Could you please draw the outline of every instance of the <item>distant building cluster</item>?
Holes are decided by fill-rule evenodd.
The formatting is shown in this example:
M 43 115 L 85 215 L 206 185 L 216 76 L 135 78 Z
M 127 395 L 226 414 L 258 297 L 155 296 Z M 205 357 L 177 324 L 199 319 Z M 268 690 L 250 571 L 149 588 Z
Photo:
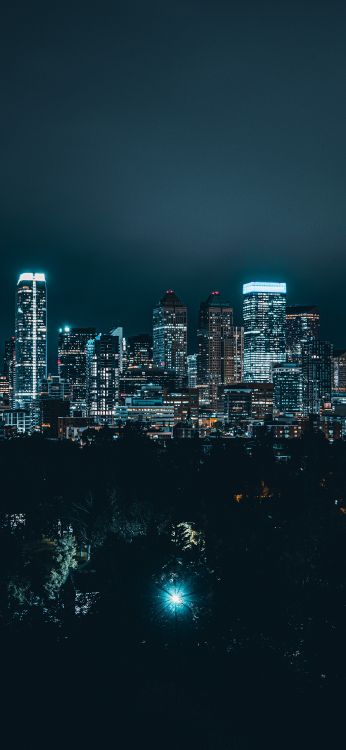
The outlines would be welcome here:
M 267 432 L 275 438 L 297 438 L 307 429 L 322 430 L 330 441 L 346 437 L 346 350 L 334 350 L 332 343 L 320 339 L 320 315 L 316 306 L 287 306 L 285 283 L 251 282 L 243 285 L 243 322 L 234 322 L 233 306 L 216 290 L 200 303 L 197 336 L 197 352 L 188 354 L 188 312 L 186 306 L 170 288 L 153 309 L 153 332 L 126 337 L 121 325 L 103 333 L 93 328 L 64 326 L 58 333 L 58 367 L 56 373 L 47 374 L 47 292 L 45 275 L 41 273 L 22 273 L 17 281 L 15 332 L 5 343 L 3 372 L 0 376 L 0 437 L 4 439 L 39 431 L 51 438 L 68 439 L 83 442 L 92 440 L 105 425 L 116 439 L 134 426 L 155 440 L 212 436 L 252 438 Z

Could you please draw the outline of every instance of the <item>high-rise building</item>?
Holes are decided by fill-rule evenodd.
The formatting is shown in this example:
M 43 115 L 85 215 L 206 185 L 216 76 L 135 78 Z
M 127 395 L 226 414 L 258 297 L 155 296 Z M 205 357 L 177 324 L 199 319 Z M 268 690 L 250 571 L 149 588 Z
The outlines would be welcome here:
M 15 364 L 15 336 L 13 336 L 5 341 L 4 364 L 3 370 L 3 374 L 6 378 L 8 382 L 8 397 L 9 403 L 12 407 L 14 395 Z
M 40 381 L 46 377 L 47 369 L 47 299 L 45 275 L 41 273 L 22 273 L 19 277 L 17 285 L 16 303 L 15 382 L 15 393 L 14 402 L 17 407 L 23 407 L 32 405 L 39 395 Z
M 230 353 L 231 337 L 231 331 L 233 327 L 233 309 L 228 301 L 223 301 L 218 291 L 213 291 L 206 300 L 200 304 L 199 319 L 199 325 L 197 334 L 198 344 L 198 369 L 197 378 L 199 386 L 207 386 L 209 394 L 209 402 L 216 406 L 218 385 L 229 382 L 231 375 L 230 371 L 231 359 Z
M 333 357 L 333 391 L 337 393 L 346 393 L 346 350 L 334 350 Z
M 304 411 L 304 393 L 302 369 L 299 365 L 289 362 L 273 367 L 273 401 L 274 411 L 280 414 L 298 414 L 302 415 Z
M 124 334 L 123 327 L 120 326 L 115 328 L 111 329 L 110 334 L 118 338 L 119 346 L 119 372 L 122 373 L 125 368 L 126 358 L 126 340 Z
M 304 400 L 306 413 L 311 414 L 319 414 L 322 402 L 331 402 L 332 390 L 332 369 L 333 347 L 331 342 L 312 340 L 303 346 L 302 355 L 302 368 L 305 384 Z
M 272 368 L 274 364 L 284 362 L 286 358 L 285 339 L 286 315 L 286 284 L 269 282 L 251 282 L 243 285 L 244 350 L 244 382 L 272 382 Z
M 198 358 L 198 354 L 192 354 L 187 356 L 187 360 L 188 382 L 188 388 L 197 388 L 197 382 L 198 364 L 197 366 Z
M 62 381 L 70 383 L 71 387 L 70 392 L 71 414 L 74 415 L 86 416 L 87 412 L 87 342 L 96 337 L 96 330 L 93 328 L 79 328 L 66 326 L 59 329 L 58 348 L 58 372 Z
M 317 306 L 287 306 L 286 311 L 286 345 L 287 361 L 292 362 L 301 363 L 302 353 L 302 349 L 310 340 L 318 340 L 320 335 L 320 315 Z
M 187 373 L 187 307 L 182 303 L 173 290 L 168 290 L 153 311 L 153 360 L 156 367 L 175 371 L 177 382 L 183 383 L 186 379 Z
M 88 415 L 97 421 L 102 423 L 113 424 L 117 405 L 119 401 L 119 337 L 111 333 L 109 334 L 99 334 L 94 338 L 90 339 L 87 344 L 88 380 Z
M 241 326 L 232 326 L 227 348 L 227 358 L 225 376 L 226 374 L 225 383 L 236 383 L 243 382 L 244 376 L 244 328 Z
M 145 334 L 138 334 L 127 338 L 127 367 L 130 368 L 137 367 L 149 369 L 153 364 L 153 337 L 149 334 L 143 333 Z

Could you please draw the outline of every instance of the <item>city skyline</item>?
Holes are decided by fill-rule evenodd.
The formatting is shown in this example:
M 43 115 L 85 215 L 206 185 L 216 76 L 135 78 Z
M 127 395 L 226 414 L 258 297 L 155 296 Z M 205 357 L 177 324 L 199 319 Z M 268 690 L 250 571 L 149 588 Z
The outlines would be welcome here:
M 171 288 L 167 290 L 152 310 L 152 332 L 127 337 L 121 324 L 98 333 L 95 327 L 59 327 L 57 346 L 57 367 L 51 373 L 47 367 L 47 295 L 46 278 L 44 272 L 24 272 L 19 275 L 16 291 L 15 335 L 5 341 L 3 367 L 1 378 L 1 426 L 7 435 L 38 430 L 53 437 L 80 439 L 84 430 L 98 430 L 103 424 L 116 428 L 118 437 L 125 424 L 140 423 L 150 437 L 165 440 L 176 437 L 204 437 L 215 429 L 227 437 L 256 437 L 258 426 L 292 438 L 300 436 L 312 419 L 331 441 L 346 435 L 345 389 L 346 349 L 338 350 L 331 341 L 322 340 L 320 333 L 320 314 L 317 306 L 287 306 L 287 282 L 254 281 L 243 283 L 242 326 L 234 325 L 234 311 L 230 302 L 215 289 L 200 303 L 197 333 L 197 352 L 188 356 L 188 312 L 185 304 Z
M 115 325 L 122 325 L 126 337 L 133 336 L 143 333 L 152 333 L 152 309 L 159 301 L 163 294 L 170 290 L 168 286 L 157 292 L 156 297 L 149 301 L 145 308 L 145 316 L 134 315 L 131 300 L 126 300 L 121 310 L 115 303 L 114 308 L 119 314 L 112 314 L 112 308 L 107 314 L 101 305 L 101 310 L 92 306 L 94 312 L 90 313 L 90 306 L 86 306 L 86 312 L 72 316 L 60 314 L 56 304 L 61 297 L 57 288 L 57 282 L 52 275 L 41 267 L 35 272 L 44 274 L 49 292 L 47 338 L 48 369 L 52 371 L 57 369 L 57 343 L 59 331 L 66 326 L 75 328 L 86 327 L 96 328 L 98 332 L 111 330 Z M 227 293 L 224 287 L 207 288 L 205 293 L 194 290 L 193 300 L 197 300 L 196 305 L 189 304 L 187 300 L 191 295 L 191 289 L 186 296 L 179 293 L 179 288 L 172 288 L 183 300 L 186 305 L 188 314 L 187 331 L 187 345 L 188 355 L 197 352 L 198 346 L 198 319 L 200 305 L 203 299 L 216 290 L 225 298 L 229 299 L 233 308 L 235 325 L 243 325 L 243 291 L 244 283 L 251 283 L 251 274 L 245 282 L 243 277 L 238 285 L 233 285 L 233 292 Z M 345 345 L 345 338 L 342 333 L 343 329 L 339 319 L 339 327 L 334 325 L 329 310 L 323 315 L 323 308 L 317 298 L 311 299 L 301 299 L 297 302 L 289 284 L 284 280 L 277 282 L 277 277 L 273 273 L 266 276 L 263 272 L 258 274 L 257 283 L 268 283 L 268 277 L 278 283 L 285 283 L 287 290 L 287 307 L 317 307 L 320 313 L 321 338 L 331 340 L 336 349 L 342 349 Z M 15 299 L 11 311 L 11 304 L 7 310 L 7 323 L 0 322 L 0 331 L 2 335 L 2 342 L 14 335 L 15 325 Z M 11 298 L 13 302 L 13 283 L 23 274 L 33 272 L 25 270 L 12 278 Z M 140 306 L 137 298 L 135 310 L 140 310 Z M 74 302 L 78 301 L 78 295 L 75 290 L 74 297 Z M 131 325 L 127 325 L 127 321 L 131 321 Z M 7 297 L 4 293 L 3 299 Z

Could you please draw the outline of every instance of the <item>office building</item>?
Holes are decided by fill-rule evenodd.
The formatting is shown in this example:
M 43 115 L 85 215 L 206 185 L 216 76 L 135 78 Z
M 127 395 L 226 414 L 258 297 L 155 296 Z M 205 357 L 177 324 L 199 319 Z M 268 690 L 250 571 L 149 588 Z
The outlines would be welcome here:
M 187 356 L 187 366 L 188 388 L 197 388 L 198 365 L 197 367 L 198 358 L 198 354 L 192 354 Z
M 302 348 L 302 369 L 304 380 L 304 405 L 307 414 L 319 414 L 322 404 L 325 402 L 330 403 L 332 394 L 332 369 L 333 347 L 331 342 L 311 340 Z
M 40 382 L 47 375 L 47 299 L 45 275 L 41 273 L 22 273 L 19 277 L 17 285 L 16 300 L 15 370 L 14 385 L 15 389 L 14 402 L 16 407 L 32 406 L 39 394 Z
M 7 380 L 8 384 L 8 400 L 10 405 L 13 406 L 14 392 L 15 368 L 15 336 L 13 336 L 5 341 L 4 363 L 3 370 L 3 374 Z
M 59 329 L 58 348 L 58 372 L 62 382 L 70 383 L 70 401 L 71 415 L 87 416 L 87 342 L 96 337 L 96 330 L 93 328 L 82 328 L 65 326 Z
M 110 334 L 118 339 L 119 347 L 119 373 L 121 374 L 126 368 L 126 340 L 124 334 L 123 327 L 119 326 L 110 330 Z
M 219 291 L 212 291 L 205 302 L 200 303 L 199 320 L 197 335 L 198 347 L 197 380 L 199 386 L 205 386 L 209 395 L 209 401 L 212 406 L 216 406 L 218 385 L 228 382 L 229 348 L 230 335 L 233 324 L 233 309 L 228 301 L 223 301 Z
M 289 362 L 273 367 L 273 404 L 274 412 L 278 414 L 298 414 L 303 415 L 304 409 L 304 395 L 303 376 L 301 367 L 293 362 Z
M 269 282 L 251 282 L 243 285 L 244 349 L 244 381 L 253 383 L 272 382 L 272 368 L 274 364 L 285 362 L 286 356 L 285 339 L 286 317 L 286 284 Z
M 220 387 L 219 400 L 220 416 L 223 411 L 223 419 L 226 424 L 240 427 L 244 430 L 245 425 L 249 426 L 254 421 L 261 421 L 273 415 L 273 383 L 239 383 Z
M 138 334 L 127 338 L 127 368 L 129 369 L 137 367 L 147 369 L 151 368 L 153 365 L 153 337 L 149 334 L 143 333 L 145 334 Z
M 93 418 L 100 423 L 113 424 L 117 405 L 119 401 L 119 337 L 111 333 L 107 334 L 99 334 L 94 338 L 90 339 L 87 344 L 87 359 L 88 381 L 87 395 L 88 407 L 88 416 Z
M 173 290 L 168 290 L 153 311 L 153 356 L 154 366 L 166 370 L 174 370 L 176 377 L 177 383 L 183 384 L 187 377 L 187 308 L 179 299 Z
M 333 391 L 337 393 L 346 393 L 346 350 L 335 349 L 333 355 Z
M 226 383 L 241 383 L 244 379 L 244 328 L 241 326 L 232 326 L 227 348 L 225 380 Z
M 312 340 L 318 340 L 320 336 L 320 315 L 317 306 L 287 306 L 286 311 L 286 345 L 287 361 L 301 364 L 302 350 L 307 343 Z

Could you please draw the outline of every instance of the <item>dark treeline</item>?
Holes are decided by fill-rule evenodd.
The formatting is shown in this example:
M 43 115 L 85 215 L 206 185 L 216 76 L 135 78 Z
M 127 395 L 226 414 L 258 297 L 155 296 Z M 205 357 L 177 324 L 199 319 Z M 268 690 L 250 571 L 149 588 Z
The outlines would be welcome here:
M 112 711 L 125 718 L 128 748 L 147 732 L 154 747 L 251 748 L 256 745 L 279 747 L 306 747 L 328 738 L 336 727 L 344 692 L 343 665 L 345 626 L 346 443 L 328 444 L 320 435 L 306 434 L 303 439 L 289 442 L 290 460 L 277 462 L 271 445 L 259 442 L 177 440 L 162 448 L 134 432 L 113 443 L 105 429 L 98 442 L 82 449 L 75 444 L 46 441 L 40 437 L 11 440 L 0 445 L 1 485 L 1 624 L 4 653 L 10 654 L 12 690 L 27 695 L 31 677 L 38 669 L 56 697 L 45 704 L 48 716 L 59 694 L 68 715 L 97 715 L 98 733 Z M 175 615 L 166 598 L 171 586 L 181 586 L 187 604 Z

